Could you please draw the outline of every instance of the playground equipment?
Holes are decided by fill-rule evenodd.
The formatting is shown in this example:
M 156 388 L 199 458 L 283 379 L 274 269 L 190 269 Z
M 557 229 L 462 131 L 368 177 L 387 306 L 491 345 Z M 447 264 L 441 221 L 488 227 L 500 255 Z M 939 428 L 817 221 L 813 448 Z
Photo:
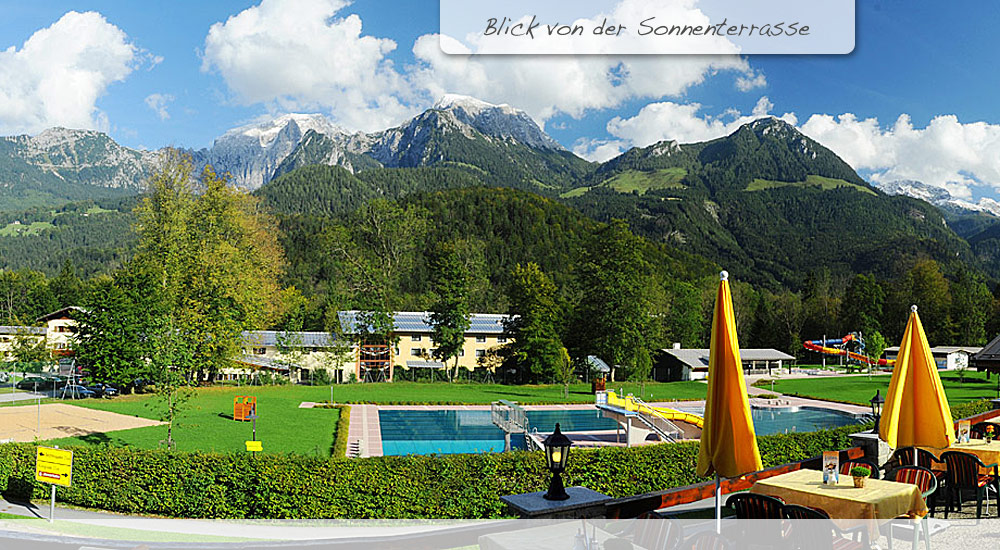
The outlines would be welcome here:
M 883 366 L 890 366 L 895 364 L 895 360 L 876 359 L 864 354 L 865 344 L 860 333 L 850 333 L 841 338 L 805 341 L 802 345 L 805 349 L 819 353 L 830 355 L 845 356 L 848 360 L 853 360 L 868 366 L 874 365 Z M 853 344 L 855 350 L 848 349 Z
M 233 415 L 234 420 L 239 421 L 244 421 L 256 419 L 256 397 L 252 396 L 234 396 L 233 405 L 234 410 Z
M 624 397 L 618 396 L 616 392 L 612 391 L 607 391 L 607 404 L 611 406 L 616 406 L 631 412 L 638 412 L 644 414 L 661 417 L 666 420 L 672 420 L 682 421 L 696 426 L 700 428 L 703 427 L 703 418 L 698 415 L 664 407 L 654 407 L 637 398 L 632 395 L 628 395 Z

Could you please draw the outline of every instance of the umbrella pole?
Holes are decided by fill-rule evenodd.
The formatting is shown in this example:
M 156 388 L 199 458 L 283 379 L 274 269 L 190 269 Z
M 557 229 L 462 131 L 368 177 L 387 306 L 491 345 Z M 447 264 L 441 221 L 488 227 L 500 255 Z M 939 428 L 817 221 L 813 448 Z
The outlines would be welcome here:
M 716 471 L 715 478 L 715 501 L 716 523 L 716 530 L 717 534 L 721 535 L 721 486 L 719 473 Z

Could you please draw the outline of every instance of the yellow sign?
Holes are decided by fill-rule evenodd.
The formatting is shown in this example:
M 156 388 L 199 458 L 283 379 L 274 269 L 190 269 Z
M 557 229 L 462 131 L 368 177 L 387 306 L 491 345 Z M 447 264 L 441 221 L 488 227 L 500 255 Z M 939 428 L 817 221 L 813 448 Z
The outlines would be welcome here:
M 246 450 L 252 452 L 262 452 L 262 441 L 245 441 L 246 446 Z
M 38 447 L 36 451 L 36 464 L 35 479 L 39 482 L 67 487 L 71 486 L 73 455 L 72 450 L 67 450 L 44 447 Z

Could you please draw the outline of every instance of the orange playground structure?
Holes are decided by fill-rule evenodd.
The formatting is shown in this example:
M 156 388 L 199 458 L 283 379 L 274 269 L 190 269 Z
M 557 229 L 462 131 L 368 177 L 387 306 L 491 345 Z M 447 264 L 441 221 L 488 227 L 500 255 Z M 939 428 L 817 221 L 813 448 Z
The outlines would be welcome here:
M 233 402 L 233 418 L 237 421 L 245 421 L 250 420 L 256 416 L 256 397 L 252 396 L 235 396 Z

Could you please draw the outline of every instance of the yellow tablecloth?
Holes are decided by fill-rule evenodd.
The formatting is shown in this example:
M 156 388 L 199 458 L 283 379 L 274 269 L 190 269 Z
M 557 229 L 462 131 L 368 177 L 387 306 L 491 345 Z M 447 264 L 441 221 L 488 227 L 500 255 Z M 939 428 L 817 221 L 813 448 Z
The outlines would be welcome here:
M 968 443 L 956 443 L 946 449 L 924 448 L 939 458 L 945 451 L 959 451 L 975 455 L 987 465 L 1000 463 L 1000 440 L 995 439 L 987 444 L 985 440 L 979 439 L 973 439 Z M 988 471 L 984 470 L 980 473 L 988 473 L 992 475 L 993 471 L 991 467 Z M 942 469 L 946 469 L 943 464 L 934 466 Z
M 822 509 L 835 520 L 856 520 L 851 521 L 838 521 L 843 528 L 859 524 L 857 520 L 866 520 L 872 537 L 877 536 L 879 524 L 905 514 L 924 516 L 928 511 L 919 489 L 914 485 L 866 478 L 864 488 L 854 488 L 852 476 L 840 475 L 838 485 L 823 485 L 821 471 L 803 469 L 757 481 L 750 492 L 782 498 L 786 503 Z

